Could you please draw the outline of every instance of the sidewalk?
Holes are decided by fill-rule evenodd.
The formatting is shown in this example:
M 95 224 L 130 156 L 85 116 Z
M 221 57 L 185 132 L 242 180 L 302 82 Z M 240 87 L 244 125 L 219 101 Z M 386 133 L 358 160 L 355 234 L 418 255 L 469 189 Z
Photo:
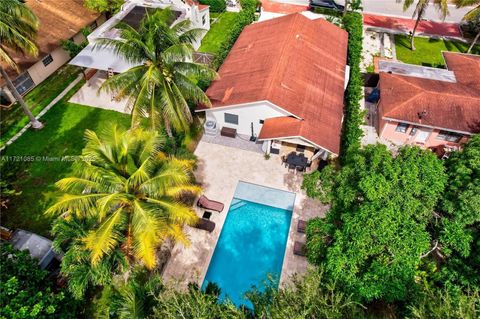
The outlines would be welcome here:
M 297 5 L 284 3 L 272 2 L 268 0 L 261 0 L 263 10 L 267 12 L 286 14 L 294 13 L 299 12 L 305 11 L 308 9 L 307 6 Z
M 368 14 L 363 14 L 364 18 L 364 25 L 382 29 L 387 29 L 402 33 L 408 33 L 413 30 L 416 20 L 411 19 L 391 17 Z M 421 35 L 438 36 L 461 39 L 462 35 L 458 24 L 454 23 L 443 23 L 431 21 L 421 21 L 417 29 L 417 34 Z

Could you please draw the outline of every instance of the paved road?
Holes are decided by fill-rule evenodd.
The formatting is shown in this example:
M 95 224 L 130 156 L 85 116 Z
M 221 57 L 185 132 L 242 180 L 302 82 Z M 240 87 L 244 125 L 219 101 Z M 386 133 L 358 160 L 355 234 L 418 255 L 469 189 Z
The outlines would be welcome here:
M 380 15 L 411 18 L 414 10 L 414 6 L 405 12 L 403 10 L 403 3 L 397 3 L 396 0 L 363 0 L 364 12 Z M 469 11 L 469 8 L 462 8 L 458 9 L 453 5 L 449 5 L 449 12 L 450 12 L 445 21 L 457 23 L 460 22 L 465 13 Z M 425 18 L 426 20 L 437 21 L 442 21 L 439 12 L 436 11 L 433 5 L 430 5 L 426 13 Z M 308 0 L 270 0 L 276 2 L 303 5 L 308 5 Z M 338 4 L 343 4 L 345 0 L 336 0 Z

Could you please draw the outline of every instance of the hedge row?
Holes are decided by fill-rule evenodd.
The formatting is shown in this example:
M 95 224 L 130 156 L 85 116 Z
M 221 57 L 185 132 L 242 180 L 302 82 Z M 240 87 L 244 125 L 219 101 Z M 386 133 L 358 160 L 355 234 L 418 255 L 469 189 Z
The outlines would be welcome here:
M 216 70 L 220 67 L 226 57 L 245 26 L 251 24 L 255 19 L 255 12 L 257 7 L 259 3 L 257 0 L 240 0 L 240 2 L 242 9 L 236 18 L 237 20 L 230 33 L 228 38 L 222 45 L 213 63 L 213 66 Z
M 360 67 L 362 53 L 363 21 L 361 13 L 350 12 L 343 17 L 343 23 L 345 30 L 349 33 L 348 48 L 348 63 L 350 67 L 350 79 L 346 90 L 345 103 L 345 113 L 342 140 L 341 160 L 342 164 L 349 162 L 349 159 L 360 149 L 361 143 L 361 139 L 363 132 L 360 126 L 363 124 L 363 113 L 360 108 L 360 101 L 363 97 L 363 82 Z
M 209 7 L 210 12 L 215 12 L 220 13 L 226 10 L 226 1 L 224 0 L 201 0 L 198 2 L 202 3 L 200 4 L 209 5 L 210 9 Z

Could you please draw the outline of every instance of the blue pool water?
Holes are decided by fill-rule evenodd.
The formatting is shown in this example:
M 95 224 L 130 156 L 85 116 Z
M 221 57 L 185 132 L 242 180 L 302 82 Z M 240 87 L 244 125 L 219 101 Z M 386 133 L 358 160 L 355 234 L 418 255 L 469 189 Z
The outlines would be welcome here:
M 221 299 L 227 297 L 237 305 L 245 304 L 250 307 L 251 305 L 244 297 L 244 293 L 251 289 L 252 285 L 260 286 L 269 274 L 278 280 L 281 272 L 292 212 L 295 194 L 251 184 L 240 182 L 230 206 L 228 214 L 203 283 L 203 288 L 210 282 L 214 282 L 219 285 L 222 291 Z M 272 206 L 259 203 L 269 199 Z M 252 199 L 257 202 L 250 201 L 244 198 Z

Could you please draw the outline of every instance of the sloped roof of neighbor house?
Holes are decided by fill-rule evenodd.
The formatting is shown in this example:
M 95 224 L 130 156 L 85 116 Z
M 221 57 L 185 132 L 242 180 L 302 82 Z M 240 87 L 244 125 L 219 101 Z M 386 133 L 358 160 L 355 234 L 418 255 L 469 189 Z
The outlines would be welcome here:
M 453 71 L 455 78 L 455 82 L 408 76 L 399 74 L 380 72 L 380 88 L 381 92 L 380 107 L 380 117 L 389 118 L 429 126 L 471 134 L 480 132 L 480 56 L 475 55 L 447 52 L 443 52 L 448 70 Z
M 342 122 L 348 35 L 344 30 L 322 19 L 312 20 L 300 14 L 293 14 L 250 25 L 245 28 L 236 42 L 219 71 L 219 79 L 213 82 L 206 92 L 214 108 L 266 100 L 296 116 L 298 118 L 272 118 L 265 121 L 258 139 L 266 139 L 299 136 L 335 154 L 339 154 Z
M 59 47 L 62 40 L 67 40 L 79 32 L 84 27 L 94 22 L 101 14 L 87 9 L 83 6 L 84 0 L 26 0 L 26 4 L 39 19 L 39 29 L 36 41 L 39 51 L 38 57 L 32 57 L 17 53 L 11 53 L 22 72 Z M 13 68 L 6 68 L 8 74 L 14 79 L 18 74 Z M 4 79 L 0 79 L 0 85 L 3 84 Z

